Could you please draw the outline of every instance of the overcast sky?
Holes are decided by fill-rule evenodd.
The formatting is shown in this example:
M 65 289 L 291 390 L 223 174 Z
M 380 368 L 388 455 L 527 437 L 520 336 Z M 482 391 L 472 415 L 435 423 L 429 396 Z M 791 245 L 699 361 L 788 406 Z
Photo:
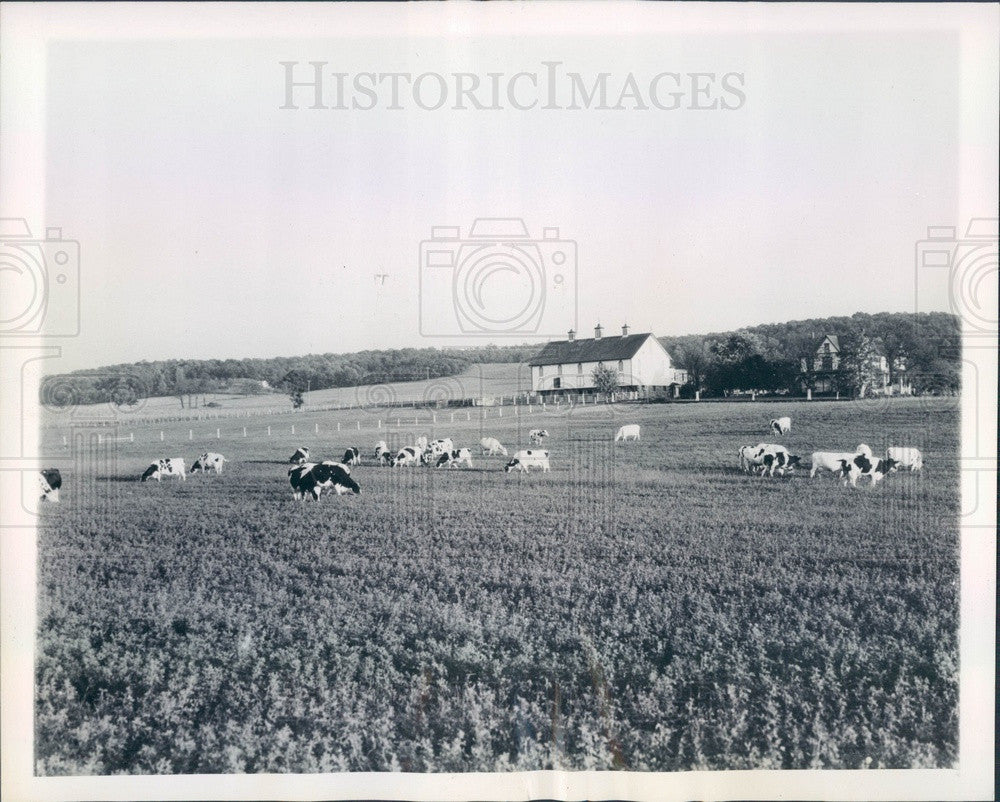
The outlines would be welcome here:
M 436 225 L 468 228 L 477 217 L 521 217 L 535 239 L 549 226 L 577 245 L 576 276 L 566 264 L 560 289 L 578 291 L 578 327 L 588 332 L 599 318 L 610 331 L 623 323 L 662 335 L 724 330 L 764 322 L 914 307 L 914 245 L 930 225 L 958 225 L 958 37 L 942 33 L 876 34 L 832 34 L 450 39 L 442 38 L 60 42 L 50 45 L 47 70 L 46 221 L 82 243 L 82 335 L 65 344 L 61 370 L 143 359 L 271 356 L 378 348 L 527 341 L 527 336 L 445 340 L 420 334 L 421 246 Z M 504 96 L 501 109 L 453 109 L 454 77 L 443 109 L 424 111 L 405 88 L 401 110 L 392 109 L 384 82 L 375 109 L 311 109 L 312 89 L 294 88 L 297 110 L 286 109 L 285 61 L 298 62 L 296 80 L 312 77 L 309 61 L 325 61 L 325 103 L 333 105 L 333 72 L 345 73 L 348 91 L 357 72 L 474 73 L 486 84 L 488 73 L 533 73 L 544 83 L 547 60 L 559 62 L 560 105 L 568 105 L 570 72 L 579 72 L 588 86 L 605 71 L 613 106 L 631 72 L 648 108 L 551 110 L 524 78 L 514 94 L 518 104 L 540 97 L 534 110 L 518 110 Z M 663 71 L 682 74 L 682 108 L 662 111 L 649 103 L 649 81 Z M 433 310 L 424 332 L 457 331 L 449 286 L 423 286 Z M 542 314 L 542 335 L 570 328 L 573 310 L 554 301 Z M 505 305 L 503 282 L 524 279 L 500 272 L 485 280 L 486 303 Z M 690 72 L 715 73 L 710 94 L 693 101 L 686 80 Z M 922 308 L 948 309 L 947 291 L 938 285 L 922 296 Z M 712 98 L 737 108 L 689 109 Z M 434 105 L 437 82 L 429 80 L 422 102 Z M 742 94 L 720 87 L 725 73 Z

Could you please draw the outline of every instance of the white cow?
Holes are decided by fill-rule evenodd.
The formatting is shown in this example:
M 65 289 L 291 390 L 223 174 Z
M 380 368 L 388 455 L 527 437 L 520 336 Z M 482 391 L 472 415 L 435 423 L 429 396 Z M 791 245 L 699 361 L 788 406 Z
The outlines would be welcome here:
M 140 481 L 144 482 L 150 479 L 155 479 L 159 482 L 163 476 L 178 476 L 180 480 L 186 481 L 185 463 L 183 458 L 163 458 L 156 461 L 152 462 L 141 476 Z
M 191 466 L 190 473 L 204 472 L 206 473 L 211 469 L 217 474 L 221 474 L 225 462 L 227 461 L 223 455 L 217 453 L 207 452 L 198 457 Z
M 428 438 L 425 436 L 421 436 L 416 439 L 415 444 L 417 448 L 421 449 L 421 451 L 426 451 L 428 448 Z
M 763 466 L 755 461 L 754 456 L 760 449 L 764 447 L 764 443 L 757 446 L 746 445 L 740 448 L 738 453 L 739 457 L 740 467 L 745 473 L 749 473 L 753 472 L 758 468 Z
M 435 467 L 439 468 L 444 466 L 453 467 L 464 463 L 471 468 L 473 467 L 471 450 L 467 448 L 463 448 L 444 453 L 440 455 L 435 463 Z
M 540 429 L 532 429 L 529 433 L 529 440 L 532 444 L 537 445 L 541 444 L 544 439 L 549 436 L 548 430 Z
M 626 442 L 630 440 L 640 441 L 640 425 L 636 424 L 629 424 L 619 428 L 615 436 L 615 442 L 621 441 Z
M 430 442 L 426 450 L 431 458 L 435 458 L 440 456 L 445 453 L 455 450 L 454 444 L 451 438 L 441 438 Z
M 923 463 L 921 451 L 914 447 L 889 447 L 887 450 L 887 456 L 896 462 L 899 468 L 906 468 L 911 471 L 921 471 Z
M 405 466 L 417 465 L 422 459 L 423 455 L 423 451 L 417 447 L 409 446 L 401 449 L 396 455 L 392 463 L 392 467 Z
M 520 450 L 515 453 L 504 469 L 508 473 L 515 469 L 527 473 L 530 467 L 541 467 L 543 473 L 550 471 L 549 456 L 549 451 L 533 450 Z
M 791 418 L 787 416 L 776 418 L 770 421 L 771 429 L 777 434 L 786 434 L 791 428 Z
M 890 473 L 895 471 L 897 467 L 896 461 L 891 458 L 882 459 L 876 458 L 870 458 L 864 454 L 858 453 L 850 460 L 841 460 L 841 473 L 845 486 L 848 482 L 851 487 L 856 487 L 859 478 L 866 476 L 871 477 L 871 486 L 874 487 L 879 481 Z
M 760 443 L 750 451 L 748 456 L 749 472 L 760 470 L 761 475 L 774 476 L 775 472 L 781 477 L 787 472 L 792 472 L 800 460 L 800 456 L 792 455 L 786 447 L 778 444 L 772 444 Z M 741 448 L 741 463 L 744 455 Z
M 480 440 L 480 445 L 482 450 L 482 454 L 491 456 L 500 453 L 507 457 L 508 454 L 507 449 L 503 446 L 497 438 L 491 437 L 485 437 Z
M 862 443 L 859 448 L 866 448 L 867 452 L 859 450 L 852 452 L 834 452 L 818 451 L 812 453 L 811 458 L 810 478 L 814 477 L 821 471 L 828 471 L 837 474 L 842 474 L 844 460 L 851 463 L 858 454 L 870 458 L 870 450 Z

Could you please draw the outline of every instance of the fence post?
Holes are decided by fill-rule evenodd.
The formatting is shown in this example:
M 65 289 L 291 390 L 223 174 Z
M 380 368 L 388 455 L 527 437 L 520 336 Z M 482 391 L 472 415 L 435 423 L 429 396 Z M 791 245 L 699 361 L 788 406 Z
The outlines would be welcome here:
M 436 423 L 436 413 L 432 413 L 432 423 Z
M 360 421 L 358 421 L 356 422 L 357 430 L 360 431 Z
M 751 401 L 755 401 L 756 399 L 756 394 L 757 393 L 753 392 L 751 394 Z
M 341 425 L 339 421 L 337 424 L 337 429 L 338 433 L 341 429 Z
M 695 395 L 695 401 L 700 401 L 700 390 L 696 390 Z
M 318 423 L 315 423 L 314 426 L 314 433 L 317 434 L 318 434 Z
M 189 429 L 189 441 L 192 440 L 193 440 L 193 430 Z
M 807 388 L 807 401 L 811 401 L 812 399 L 812 390 L 811 388 Z
M 271 427 L 270 424 L 267 428 L 267 433 L 269 437 L 271 434 Z
M 130 434 L 130 442 L 134 442 L 134 432 L 133 432 L 131 433 Z
M 102 443 L 102 436 L 103 435 L 99 434 L 97 436 L 97 441 L 99 445 Z
M 380 429 L 382 428 L 382 421 L 379 419 L 377 422 L 377 428 Z
M 65 446 L 68 445 L 67 437 L 64 435 L 62 438 L 64 447 Z M 161 441 L 162 439 L 162 431 L 161 433 Z
M 291 429 L 291 434 L 295 435 L 295 426 L 296 425 L 292 424 Z
M 454 421 L 454 412 L 450 413 L 450 422 L 453 423 Z
M 498 408 L 498 417 L 501 417 L 502 419 L 502 406 Z
M 467 412 L 467 420 L 471 420 L 471 413 Z
M 243 427 L 243 436 L 246 437 L 246 427 Z
M 397 418 L 397 427 L 400 427 L 400 420 L 401 419 Z
M 216 433 L 217 439 L 220 439 L 220 430 L 221 429 L 217 428 Z

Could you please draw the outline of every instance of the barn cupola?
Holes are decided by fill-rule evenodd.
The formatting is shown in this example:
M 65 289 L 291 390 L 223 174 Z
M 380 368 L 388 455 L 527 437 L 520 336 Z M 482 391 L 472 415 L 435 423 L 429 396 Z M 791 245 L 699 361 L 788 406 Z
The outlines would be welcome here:
M 627 337 L 629 334 L 629 327 L 627 323 L 622 326 L 622 337 Z
M 576 333 L 574 329 L 570 329 L 568 332 L 568 341 L 573 342 L 571 341 L 575 341 L 576 335 Z
M 599 322 L 594 329 L 594 338 L 597 340 L 601 339 L 603 330 L 601 325 Z

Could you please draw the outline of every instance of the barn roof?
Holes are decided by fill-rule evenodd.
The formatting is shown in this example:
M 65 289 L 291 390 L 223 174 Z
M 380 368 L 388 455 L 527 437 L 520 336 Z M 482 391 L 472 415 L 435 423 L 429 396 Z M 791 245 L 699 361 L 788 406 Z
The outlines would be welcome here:
M 632 358 L 652 335 L 648 332 L 623 336 L 609 336 L 598 339 L 582 339 L 555 341 L 550 342 L 528 362 L 532 366 L 625 360 Z

